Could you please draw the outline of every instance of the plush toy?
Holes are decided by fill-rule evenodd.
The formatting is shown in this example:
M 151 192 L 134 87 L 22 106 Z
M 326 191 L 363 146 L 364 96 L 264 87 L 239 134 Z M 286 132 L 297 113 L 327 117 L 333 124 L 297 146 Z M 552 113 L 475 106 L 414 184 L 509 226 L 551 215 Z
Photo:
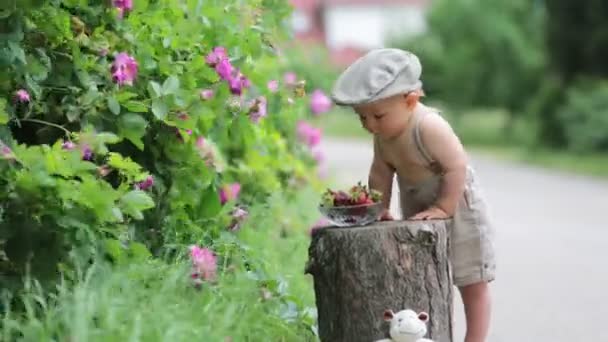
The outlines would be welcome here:
M 384 313 L 384 320 L 390 322 L 390 328 L 389 333 L 392 339 L 383 339 L 375 342 L 433 342 L 432 340 L 423 338 L 427 332 L 426 324 L 429 318 L 428 314 L 424 312 L 417 313 L 410 309 L 400 311 L 395 314 L 392 310 L 386 310 Z

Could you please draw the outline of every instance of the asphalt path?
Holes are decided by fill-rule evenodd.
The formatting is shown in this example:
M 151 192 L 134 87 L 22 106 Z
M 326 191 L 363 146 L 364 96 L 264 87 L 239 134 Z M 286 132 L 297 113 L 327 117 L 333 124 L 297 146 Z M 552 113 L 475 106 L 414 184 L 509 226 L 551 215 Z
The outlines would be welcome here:
M 488 202 L 497 231 L 496 244 L 498 265 L 496 281 L 491 284 L 493 303 L 492 327 L 488 342 L 539 342 L 608 341 L 608 329 L 600 328 L 608 319 L 608 230 L 605 217 L 608 212 L 608 181 L 601 180 L 512 163 L 486 156 L 470 155 L 471 163 L 476 170 Z M 326 139 L 322 144 L 327 156 L 330 177 L 334 186 L 348 186 L 360 181 L 366 182 L 372 154 L 370 141 L 356 140 Z M 456 341 L 463 341 L 465 327 L 463 311 L 459 296 L 455 300 L 456 320 Z M 396 188 L 394 188 L 391 210 L 399 218 Z

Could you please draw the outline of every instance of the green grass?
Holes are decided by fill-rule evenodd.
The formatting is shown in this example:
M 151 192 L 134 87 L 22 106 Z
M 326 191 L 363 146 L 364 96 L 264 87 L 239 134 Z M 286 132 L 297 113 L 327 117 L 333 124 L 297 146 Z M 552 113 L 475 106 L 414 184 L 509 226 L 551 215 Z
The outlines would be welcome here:
M 308 188 L 289 200 L 280 196 L 272 199 L 268 207 L 252 210 L 249 222 L 238 233 L 238 243 L 246 250 L 247 260 L 255 268 L 247 272 L 244 266 L 237 266 L 232 272 L 230 265 L 220 265 L 221 275 L 215 284 L 204 284 L 200 290 L 195 289 L 189 280 L 189 262 L 168 264 L 159 260 L 116 267 L 105 264 L 97 264 L 89 268 L 71 286 L 66 283 L 59 286 L 58 294 L 50 298 L 33 284 L 22 298 L 27 311 L 22 315 L 9 311 L 1 318 L 0 341 L 153 341 L 224 341 L 229 337 L 234 341 L 316 341 L 314 326 L 316 317 L 311 279 L 303 273 L 309 241 L 308 228 L 316 218 L 314 205 L 317 194 Z M 270 298 L 263 297 L 264 288 L 273 294 Z
M 597 153 L 582 154 L 563 150 L 551 150 L 543 148 L 531 148 L 534 129 L 534 125 L 523 120 L 515 120 L 511 136 L 507 138 L 504 129 L 507 118 L 505 112 L 499 111 L 480 111 L 469 112 L 457 118 L 446 112 L 445 116 L 452 125 L 466 147 L 470 150 L 480 154 L 541 167 L 585 175 L 608 178 L 608 155 Z M 343 108 L 340 108 L 316 120 L 316 124 L 323 128 L 324 133 L 328 136 L 342 138 L 369 138 L 368 133 L 363 130 L 355 114 Z
M 527 164 L 554 170 L 601 178 L 608 178 L 608 157 L 604 154 L 575 154 L 571 152 L 550 150 L 546 149 L 536 149 L 532 150 L 522 147 L 494 146 L 473 146 L 469 149 L 479 154 L 510 161 Z

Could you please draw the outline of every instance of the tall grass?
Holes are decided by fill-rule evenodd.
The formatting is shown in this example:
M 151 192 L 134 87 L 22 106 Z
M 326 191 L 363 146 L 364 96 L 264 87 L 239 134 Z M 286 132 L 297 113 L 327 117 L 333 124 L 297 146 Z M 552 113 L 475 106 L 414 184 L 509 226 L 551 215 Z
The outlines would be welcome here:
M 277 197 L 271 200 L 269 206 L 252 210 L 250 220 L 237 235 L 240 247 L 247 252 L 248 260 L 241 265 L 227 265 L 215 283 L 205 283 L 199 290 L 190 283 L 189 262 L 168 263 L 158 260 L 126 265 L 119 267 L 100 262 L 77 274 L 75 282 L 64 282 L 57 287 L 57 293 L 50 296 L 37 286 L 35 281 L 27 281 L 25 293 L 18 299 L 25 307 L 25 311 L 6 310 L 1 320 L 1 341 L 215 341 L 315 341 L 315 312 L 311 281 L 303 273 L 308 243 L 308 227 L 315 218 L 314 206 L 316 195 L 312 190 L 308 190 L 291 199 Z

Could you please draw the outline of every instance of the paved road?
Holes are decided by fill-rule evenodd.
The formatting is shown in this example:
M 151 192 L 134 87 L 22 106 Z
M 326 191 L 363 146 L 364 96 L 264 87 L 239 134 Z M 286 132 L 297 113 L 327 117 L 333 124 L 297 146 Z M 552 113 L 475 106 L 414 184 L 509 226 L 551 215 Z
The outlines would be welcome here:
M 492 285 L 494 300 L 494 311 L 491 335 L 488 342 L 537 342 L 608 341 L 608 329 L 601 326 L 608 321 L 608 226 L 605 221 L 608 210 L 608 182 L 499 161 L 479 156 L 472 156 L 471 160 L 478 173 L 491 207 L 498 233 L 497 240 L 498 266 L 497 280 Z M 366 181 L 372 152 L 367 141 L 326 139 L 324 143 L 335 185 L 349 185 L 361 180 Z M 464 323 L 461 303 L 458 297 L 456 304 L 456 341 L 462 342 Z M 396 202 L 393 197 L 392 210 L 397 213 Z

